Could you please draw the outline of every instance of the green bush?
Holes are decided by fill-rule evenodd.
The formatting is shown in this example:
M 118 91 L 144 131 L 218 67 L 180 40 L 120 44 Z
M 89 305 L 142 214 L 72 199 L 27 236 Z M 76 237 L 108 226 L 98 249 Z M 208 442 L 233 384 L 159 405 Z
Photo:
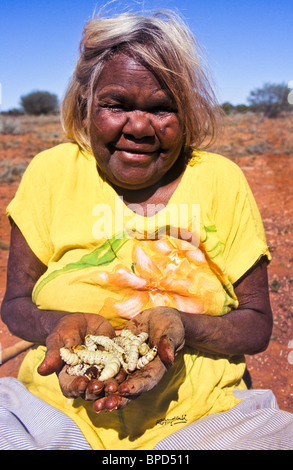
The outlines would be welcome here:
M 245 104 L 233 105 L 229 102 L 225 102 L 221 105 L 223 112 L 224 110 L 225 114 L 229 115 L 232 113 L 244 113 L 248 111 L 249 111 L 250 108 L 246 105 Z
M 221 106 L 226 115 L 232 114 L 231 113 L 233 110 L 233 106 L 232 104 L 228 102 L 224 102 Z
M 235 106 L 234 107 L 234 111 L 238 112 L 239 113 L 245 113 L 249 111 L 250 110 L 249 106 L 248 106 L 244 104 L 240 104 Z
M 31 115 L 42 115 L 42 114 L 46 115 L 55 113 L 58 109 L 58 100 L 57 95 L 50 93 L 46 91 L 36 91 L 30 93 L 27 95 L 21 97 L 21 105 L 25 113 Z
M 275 84 L 265 83 L 263 88 L 259 88 L 252 91 L 247 99 L 250 105 L 250 110 L 257 112 L 262 112 L 266 116 L 270 118 L 274 118 L 278 116 L 282 111 L 287 111 L 292 110 L 288 101 L 288 86 L 285 84 Z

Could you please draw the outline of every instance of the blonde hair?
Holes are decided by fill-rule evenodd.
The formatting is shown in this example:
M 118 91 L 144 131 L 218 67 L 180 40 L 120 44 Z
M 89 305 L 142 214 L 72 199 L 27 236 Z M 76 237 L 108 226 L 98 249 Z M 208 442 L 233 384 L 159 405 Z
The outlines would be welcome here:
M 152 71 L 170 92 L 177 106 L 182 125 L 185 140 L 184 145 L 186 151 L 192 147 L 198 148 L 205 142 L 205 147 L 209 146 L 217 136 L 219 107 L 209 80 L 205 63 L 199 51 L 199 47 L 193 35 L 180 17 L 173 12 L 163 10 L 147 16 L 141 14 L 125 13 L 113 17 L 103 18 L 98 17 L 86 23 L 80 45 L 80 56 L 62 104 L 61 113 L 62 125 L 68 138 L 79 144 L 82 149 L 90 150 L 90 141 L 87 129 L 91 117 L 92 101 L 96 85 L 105 62 L 111 58 L 116 53 L 122 52 L 141 62 Z

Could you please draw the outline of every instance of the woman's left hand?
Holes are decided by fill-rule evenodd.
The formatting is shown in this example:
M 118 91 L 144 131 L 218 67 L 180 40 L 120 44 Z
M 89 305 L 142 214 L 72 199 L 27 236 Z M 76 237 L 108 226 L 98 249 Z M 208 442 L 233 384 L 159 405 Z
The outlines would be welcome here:
M 157 346 L 158 353 L 154 360 L 141 369 L 136 371 L 130 375 L 115 389 L 113 394 L 110 389 L 105 396 L 95 401 L 93 406 L 96 412 L 104 410 L 111 411 L 115 409 L 122 409 L 129 403 L 143 393 L 152 389 L 157 385 L 163 376 L 173 363 L 176 355 L 183 348 L 185 341 L 185 331 L 182 323 L 180 314 L 176 309 L 165 307 L 155 307 L 157 308 L 147 309 L 128 322 L 125 328 L 130 330 L 135 334 L 142 332 L 147 332 L 149 336 L 148 342 L 151 347 Z

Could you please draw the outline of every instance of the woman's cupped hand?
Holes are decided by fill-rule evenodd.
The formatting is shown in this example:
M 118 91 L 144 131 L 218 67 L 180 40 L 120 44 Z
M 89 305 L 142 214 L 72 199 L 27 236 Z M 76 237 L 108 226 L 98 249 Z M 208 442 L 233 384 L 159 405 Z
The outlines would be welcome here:
M 114 329 L 108 320 L 96 314 L 74 313 L 66 315 L 60 319 L 59 323 L 47 338 L 46 344 L 47 350 L 46 355 L 38 369 L 40 375 L 47 375 L 57 373 L 61 390 L 64 395 L 69 398 L 81 398 L 93 401 L 93 408 L 98 413 L 104 410 L 109 411 L 121 409 L 145 392 L 154 388 L 159 382 L 166 372 L 173 364 L 176 354 L 183 348 L 185 340 L 185 333 L 180 314 L 176 309 L 165 307 L 157 307 L 142 311 L 126 324 L 125 329 L 131 330 L 136 335 L 141 332 L 148 332 L 148 342 L 150 347 L 157 346 L 158 353 L 155 359 L 142 368 L 128 375 L 122 367 L 116 376 L 102 382 L 98 379 L 90 379 L 85 376 L 72 376 L 66 373 L 67 368 L 60 355 L 60 348 L 65 347 L 70 348 L 79 344 L 83 344 L 86 334 L 107 336 L 113 338 L 116 334 Z

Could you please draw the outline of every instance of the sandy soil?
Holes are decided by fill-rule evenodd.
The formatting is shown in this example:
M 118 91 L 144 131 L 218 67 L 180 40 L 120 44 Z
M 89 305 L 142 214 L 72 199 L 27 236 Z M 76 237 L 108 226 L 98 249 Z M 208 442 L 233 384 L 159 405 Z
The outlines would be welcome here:
M 263 353 L 247 357 L 247 375 L 253 388 L 271 389 L 274 393 L 281 409 L 293 412 L 293 309 L 292 305 L 293 291 L 293 190 L 292 182 L 293 176 L 293 113 L 274 119 L 269 119 L 253 114 L 227 116 L 226 121 L 226 131 L 214 150 L 232 159 L 243 169 L 257 201 L 263 220 L 271 253 L 273 258 L 269 268 L 269 278 L 271 302 L 274 314 L 274 327 L 269 347 Z M 36 153 L 61 142 L 63 138 L 58 117 L 26 117 L 11 118 L 0 116 L 0 298 L 1 303 L 5 291 L 6 277 L 6 269 L 9 251 L 9 225 L 5 215 L 5 209 L 17 189 L 20 177 L 27 164 Z M 16 377 L 19 366 L 25 354 L 24 352 L 0 366 L 0 377 L 10 376 Z M 19 339 L 9 333 L 5 325 L 0 320 L 1 350 L 16 343 Z

